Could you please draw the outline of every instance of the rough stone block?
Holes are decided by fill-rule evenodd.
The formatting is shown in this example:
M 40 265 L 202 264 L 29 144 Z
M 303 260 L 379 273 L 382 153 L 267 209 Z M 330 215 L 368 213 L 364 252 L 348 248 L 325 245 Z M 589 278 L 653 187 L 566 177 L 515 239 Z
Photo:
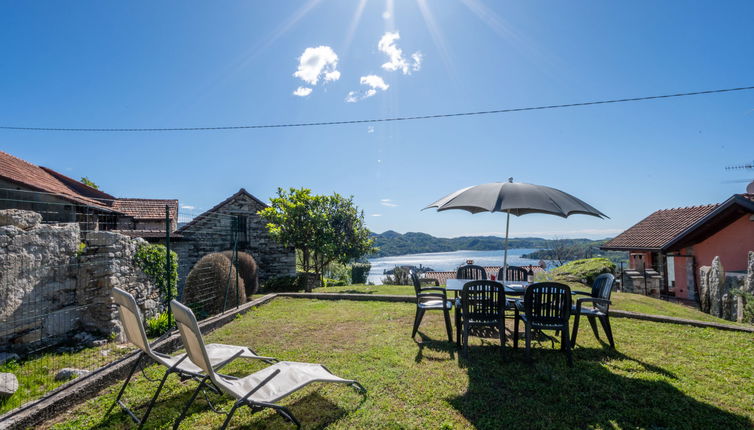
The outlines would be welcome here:
M 12 209 L 8 209 L 4 210 L 0 210 L 0 226 L 6 226 L 11 225 L 23 230 L 28 230 L 40 224 L 42 220 L 41 214 L 31 211 Z
M 0 373 L 0 400 L 11 396 L 17 391 L 19 386 L 18 381 L 15 375 L 11 373 Z
M 54 379 L 57 381 L 64 381 L 78 377 L 83 376 L 91 372 L 87 371 L 89 370 L 70 368 L 63 368 L 56 374 Z

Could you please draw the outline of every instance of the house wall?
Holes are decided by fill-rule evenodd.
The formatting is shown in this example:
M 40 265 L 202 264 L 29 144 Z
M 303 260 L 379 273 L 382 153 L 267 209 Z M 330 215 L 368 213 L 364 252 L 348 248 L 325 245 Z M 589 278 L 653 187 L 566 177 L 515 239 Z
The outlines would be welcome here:
M 715 256 L 719 256 L 725 271 L 746 271 L 747 267 L 747 259 L 748 251 L 754 251 L 754 221 L 750 220 L 751 214 L 746 214 L 731 224 L 705 240 L 692 246 L 699 266 L 710 266 Z
M 42 215 L 43 221 L 48 222 L 73 222 L 77 221 L 76 213 L 74 205 L 70 202 L 46 193 L 41 193 L 8 181 L 0 179 L 0 210 L 5 209 L 17 209 L 34 211 Z
M 256 213 L 265 206 L 244 194 L 240 194 L 195 223 L 178 232 L 184 237 L 171 244 L 171 248 L 178 254 L 179 262 L 179 290 L 182 291 L 184 282 L 190 270 L 199 259 L 209 253 L 232 249 L 231 221 L 235 215 L 247 216 L 246 243 L 241 245 L 238 249 L 252 255 L 258 264 L 258 275 L 260 282 L 279 276 L 295 276 L 295 254 L 294 250 L 280 245 L 270 237 L 266 230 L 265 223 Z

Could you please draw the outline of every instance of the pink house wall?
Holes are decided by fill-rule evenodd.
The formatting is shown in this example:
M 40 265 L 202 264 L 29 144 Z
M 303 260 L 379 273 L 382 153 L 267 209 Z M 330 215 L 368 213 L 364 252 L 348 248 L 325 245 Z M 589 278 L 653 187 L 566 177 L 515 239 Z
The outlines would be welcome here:
M 687 248 L 682 249 L 680 255 L 694 255 L 694 264 L 692 268 L 690 257 L 675 257 L 675 293 L 678 298 L 689 298 L 689 279 L 693 277 L 696 283 L 698 267 L 710 265 L 715 256 L 719 256 L 724 269 L 728 271 L 745 271 L 747 266 L 748 251 L 754 251 L 754 221 L 750 220 L 751 215 L 747 214 L 703 241 Z

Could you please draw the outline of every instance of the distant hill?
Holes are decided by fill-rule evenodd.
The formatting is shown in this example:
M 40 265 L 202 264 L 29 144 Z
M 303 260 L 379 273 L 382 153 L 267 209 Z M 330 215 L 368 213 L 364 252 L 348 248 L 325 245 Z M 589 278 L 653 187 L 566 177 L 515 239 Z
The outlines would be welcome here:
M 470 236 L 451 238 L 439 238 L 425 233 L 413 232 L 402 234 L 389 230 L 380 234 L 373 233 L 375 245 L 379 250 L 371 256 L 379 257 L 419 253 L 442 252 L 449 252 L 461 250 L 472 250 L 483 251 L 503 249 L 505 239 L 493 236 Z M 526 238 L 509 238 L 509 248 L 529 248 L 540 249 L 546 247 L 547 240 L 542 238 L 530 237 Z M 567 239 L 574 244 L 584 244 L 592 242 L 588 239 Z

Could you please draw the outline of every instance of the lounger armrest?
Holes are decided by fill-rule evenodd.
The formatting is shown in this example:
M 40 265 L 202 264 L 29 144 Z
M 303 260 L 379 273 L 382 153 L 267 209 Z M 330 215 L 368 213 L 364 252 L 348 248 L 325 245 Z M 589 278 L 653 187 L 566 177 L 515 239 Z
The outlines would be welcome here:
M 280 373 L 280 369 L 277 369 L 274 371 L 267 377 L 263 380 L 255 387 L 244 396 L 241 400 L 245 401 L 252 395 L 270 381 Z
M 213 370 L 217 371 L 231 362 L 240 356 L 244 351 L 240 349 L 238 351 L 228 358 L 220 362 L 213 366 Z

